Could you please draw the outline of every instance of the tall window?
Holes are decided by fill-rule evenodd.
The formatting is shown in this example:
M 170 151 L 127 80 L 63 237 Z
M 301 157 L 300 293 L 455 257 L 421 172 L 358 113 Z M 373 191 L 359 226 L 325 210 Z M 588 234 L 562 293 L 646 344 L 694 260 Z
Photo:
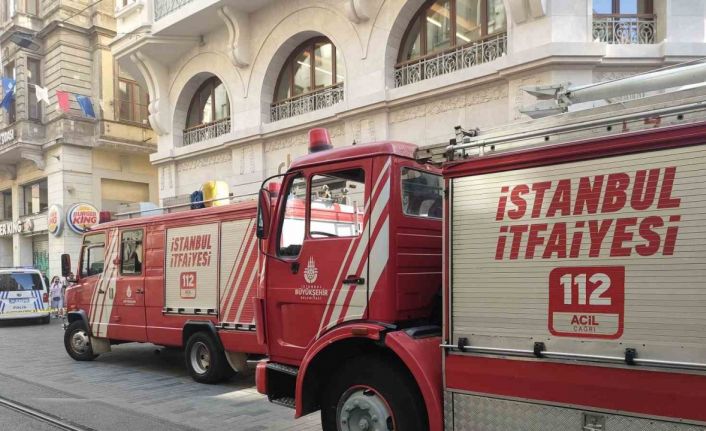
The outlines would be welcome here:
M 188 112 L 187 121 L 187 129 L 224 120 L 230 117 L 230 108 L 229 99 L 225 87 L 218 78 L 212 77 L 205 82 L 196 92 L 191 101 Z
M 41 85 L 40 65 L 40 61 L 32 58 L 27 58 L 27 70 L 28 98 L 27 102 L 29 119 L 36 120 L 41 120 L 41 106 L 36 97 L 36 89 L 35 85 Z
M 12 194 L 11 190 L 5 190 L 0 193 L 1 206 L 0 209 L 1 213 L 0 214 L 0 220 L 12 220 Z
M 443 51 L 450 48 L 474 43 L 490 36 L 501 33 L 506 32 L 506 15 L 502 0 L 438 0 L 429 2 L 422 7 L 410 24 L 405 34 L 398 59 L 401 63 Z
M 121 255 L 120 270 L 123 275 L 136 275 L 141 274 L 142 270 L 143 254 L 143 230 L 135 230 L 122 232 L 121 249 Z
M 275 102 L 317 91 L 343 82 L 345 77 L 345 69 L 339 52 L 330 40 L 324 37 L 319 37 L 310 40 L 299 46 L 289 58 L 280 73 L 277 83 L 275 95 Z
M 6 113 L 8 121 L 8 124 L 13 124 L 16 120 L 16 89 L 15 91 L 15 96 L 12 101 L 9 109 Z M 4 71 L 4 76 L 9 78 L 16 79 L 16 73 L 15 66 L 14 62 L 10 62 L 5 66 Z
M 27 215 L 36 214 L 48 210 L 48 185 L 47 178 L 33 183 L 22 186 L 24 205 L 24 211 L 22 215 Z
M 119 94 L 119 117 L 120 121 L 138 123 L 143 125 L 147 123 L 148 115 L 149 96 L 146 91 L 142 90 L 135 81 L 124 78 L 119 78 L 118 84 Z

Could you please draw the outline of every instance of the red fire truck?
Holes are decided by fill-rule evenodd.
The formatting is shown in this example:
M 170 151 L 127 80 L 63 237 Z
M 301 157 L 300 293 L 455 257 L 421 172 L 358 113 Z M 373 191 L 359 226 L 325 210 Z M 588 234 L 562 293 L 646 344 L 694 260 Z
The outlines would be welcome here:
M 99 354 L 109 352 L 111 344 L 126 342 L 149 342 L 159 345 L 185 348 L 186 365 L 195 380 L 208 383 L 216 382 L 245 367 L 248 356 L 266 353 L 264 346 L 258 342 L 255 327 L 254 295 L 257 288 L 258 256 L 255 228 L 256 205 L 254 201 L 164 215 L 131 219 L 101 224 L 84 235 L 80 259 L 73 286 L 66 290 L 68 322 L 64 340 L 67 353 L 76 360 L 92 360 Z M 67 276 L 71 271 L 69 256 L 62 255 L 62 270 Z
M 312 148 L 320 150 L 297 160 L 281 178 L 282 192 L 273 208 L 271 193 L 261 190 L 257 229 L 262 257 L 256 312 L 257 334 L 270 356 L 257 365 L 257 388 L 273 402 L 294 407 L 296 418 L 321 409 L 323 430 L 629 430 L 697 430 L 706 425 L 706 337 L 704 277 L 706 273 L 706 188 L 702 177 L 706 169 L 706 107 L 703 89 L 692 89 L 540 119 L 484 134 L 459 130 L 459 138 L 447 144 L 420 149 L 406 143 L 386 142 L 332 149 L 323 131 L 310 132 Z M 314 218 L 314 209 L 349 201 L 351 189 L 363 224 L 357 229 L 343 232 L 321 229 Z M 553 91 L 560 102 L 587 100 L 591 92 L 619 96 L 618 86 L 534 90 L 539 96 Z M 665 75 L 639 76 L 641 92 Z M 295 218 L 293 209 L 303 202 L 307 211 Z M 704 66 L 693 72 L 703 82 Z M 435 166 L 443 165 L 443 181 Z

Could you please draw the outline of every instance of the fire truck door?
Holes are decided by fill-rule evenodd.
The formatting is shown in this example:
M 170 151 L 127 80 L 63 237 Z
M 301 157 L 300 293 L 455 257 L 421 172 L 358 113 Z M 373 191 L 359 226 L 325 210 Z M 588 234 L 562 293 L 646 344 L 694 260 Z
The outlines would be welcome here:
M 370 234 L 368 227 L 370 191 L 371 161 L 363 160 L 309 169 L 290 179 L 285 187 L 284 204 L 280 206 L 280 216 L 275 251 L 282 260 L 270 259 L 268 275 L 268 315 L 277 317 L 268 320 L 269 339 L 276 341 L 270 345 L 271 357 L 301 358 L 314 340 L 328 329 L 347 320 L 364 318 L 367 309 L 368 245 Z
M 145 294 L 144 270 L 143 266 L 144 258 L 143 243 L 144 233 L 142 229 L 121 230 L 119 248 L 118 275 L 114 287 L 109 287 L 108 295 L 114 296 L 113 309 L 110 319 L 110 338 L 134 341 L 146 341 Z

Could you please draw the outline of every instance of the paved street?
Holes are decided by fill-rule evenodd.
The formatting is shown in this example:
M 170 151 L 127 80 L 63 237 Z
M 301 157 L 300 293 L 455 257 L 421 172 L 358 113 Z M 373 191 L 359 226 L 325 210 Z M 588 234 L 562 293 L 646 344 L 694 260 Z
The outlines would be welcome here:
M 255 390 L 254 376 L 238 377 L 219 385 L 202 385 L 192 381 L 183 365 L 183 354 L 178 351 L 161 349 L 152 345 L 128 344 L 113 347 L 113 352 L 101 356 L 94 362 L 83 363 L 75 362 L 65 353 L 63 345 L 63 330 L 59 321 L 53 320 L 50 326 L 31 323 L 0 323 L 0 365 L 0 397 L 18 402 L 81 426 L 103 431 L 147 430 L 151 431 L 196 429 L 252 431 L 267 430 L 320 430 L 320 423 L 318 413 L 296 421 L 293 418 L 293 410 L 271 404 Z M 5 409 L 0 409 L 0 431 L 23 429 L 52 429 L 41 425 L 34 426 L 34 420 Z

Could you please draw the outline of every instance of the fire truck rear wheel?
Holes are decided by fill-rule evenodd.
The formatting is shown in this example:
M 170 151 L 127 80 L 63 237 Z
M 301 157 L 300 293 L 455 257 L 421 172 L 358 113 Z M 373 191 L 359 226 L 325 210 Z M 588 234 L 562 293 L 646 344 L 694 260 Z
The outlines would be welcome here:
M 81 361 L 91 361 L 99 355 L 94 354 L 90 341 L 90 337 L 85 324 L 82 320 L 77 320 L 68 325 L 64 335 L 64 343 L 66 351 L 74 360 Z
M 423 431 L 428 429 L 426 411 L 421 395 L 412 378 L 394 362 L 381 356 L 372 355 L 347 361 L 342 367 L 335 371 L 330 383 L 324 391 L 321 403 L 322 426 L 324 431 Z
M 216 343 L 211 336 L 203 332 L 197 332 L 190 337 L 186 345 L 185 354 L 186 367 L 194 380 L 200 383 L 205 383 L 210 384 L 217 383 L 230 376 L 232 370 L 226 359 L 224 352 L 219 349 Z

